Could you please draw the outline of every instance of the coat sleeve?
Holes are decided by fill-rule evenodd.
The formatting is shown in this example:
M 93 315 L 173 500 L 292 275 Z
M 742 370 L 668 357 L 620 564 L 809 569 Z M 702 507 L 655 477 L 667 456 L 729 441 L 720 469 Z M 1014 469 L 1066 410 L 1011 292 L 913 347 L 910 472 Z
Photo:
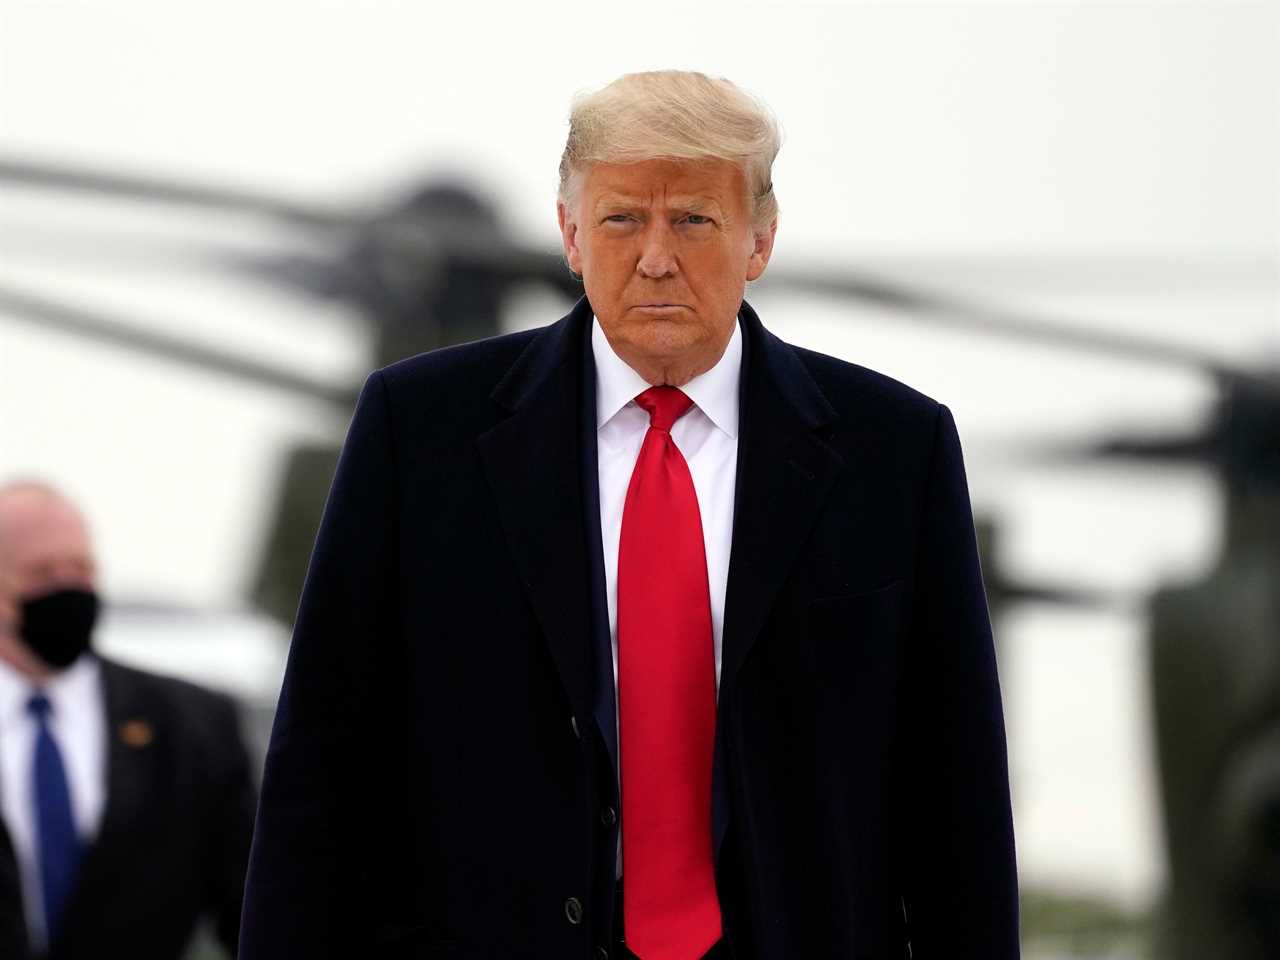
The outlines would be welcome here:
M 960 445 L 951 411 L 939 406 L 919 534 L 914 605 L 911 612 L 903 693 L 904 748 L 900 754 L 902 877 L 903 901 L 914 960 L 969 958 L 1008 960 L 1019 957 L 1017 885 L 1004 724 L 993 644 Z
M 384 724 L 379 705 L 391 699 L 385 679 L 396 670 L 392 653 L 396 619 L 397 485 L 387 388 L 380 372 L 366 380 L 338 464 L 308 568 L 267 753 L 245 893 L 239 956 L 245 960 L 277 960 L 282 957 L 333 958 L 359 955 L 371 927 L 371 880 L 378 872 L 369 862 L 379 826 L 392 819 L 388 785 L 377 778 L 387 761 L 388 743 L 398 732 Z

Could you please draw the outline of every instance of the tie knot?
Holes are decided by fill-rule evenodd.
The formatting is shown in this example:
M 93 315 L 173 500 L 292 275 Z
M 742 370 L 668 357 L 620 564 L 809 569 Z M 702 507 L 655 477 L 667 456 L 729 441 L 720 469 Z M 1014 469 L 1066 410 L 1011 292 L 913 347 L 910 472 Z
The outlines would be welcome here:
M 692 400 L 678 388 L 667 386 L 654 386 L 635 397 L 635 403 L 649 413 L 652 427 L 669 432 L 675 421 L 687 412 L 692 405 Z
M 47 696 L 43 693 L 38 692 L 31 695 L 26 706 L 27 712 L 38 719 L 43 719 L 49 715 L 52 710 L 52 706 Z

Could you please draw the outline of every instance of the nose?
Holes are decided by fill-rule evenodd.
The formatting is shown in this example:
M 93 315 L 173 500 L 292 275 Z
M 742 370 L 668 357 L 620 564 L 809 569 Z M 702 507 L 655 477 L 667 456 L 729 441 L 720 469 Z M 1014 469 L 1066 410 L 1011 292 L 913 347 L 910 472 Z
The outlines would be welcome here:
M 678 272 L 678 263 L 675 254 L 675 237 L 671 225 L 656 217 L 647 227 L 642 236 L 642 246 L 636 269 L 643 276 L 650 279 L 659 279 L 673 275 Z

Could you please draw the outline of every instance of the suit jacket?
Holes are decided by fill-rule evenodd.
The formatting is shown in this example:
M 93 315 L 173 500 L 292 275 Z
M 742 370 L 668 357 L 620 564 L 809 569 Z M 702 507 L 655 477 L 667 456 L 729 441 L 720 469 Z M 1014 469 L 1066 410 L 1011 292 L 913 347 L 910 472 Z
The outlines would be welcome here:
M 87 851 L 64 920 L 64 933 L 51 947 L 47 960 L 128 956 L 132 960 L 179 960 L 199 920 L 206 917 L 230 952 L 235 950 L 256 795 L 233 701 L 228 698 L 182 681 L 137 670 L 103 659 L 101 663 L 109 735 L 106 803 L 97 838 Z M 30 958 L 17 871 L 9 836 L 0 822 L 0 956 L 22 960 Z
M 612 751 L 607 626 L 602 634 L 599 523 L 589 510 L 595 496 L 594 405 L 588 336 L 593 311 L 585 299 L 553 326 L 425 354 L 372 374 L 358 403 L 313 553 L 269 749 L 246 893 L 241 944 L 243 960 L 333 957 L 585 958 L 609 955 L 619 803 Z M 744 302 L 740 316 L 745 342 L 735 519 L 726 601 L 716 754 L 716 865 L 726 938 L 735 958 L 903 958 L 978 957 L 991 960 L 1017 957 L 1016 885 L 1003 724 L 989 624 L 957 435 L 947 408 L 881 375 L 777 340 Z

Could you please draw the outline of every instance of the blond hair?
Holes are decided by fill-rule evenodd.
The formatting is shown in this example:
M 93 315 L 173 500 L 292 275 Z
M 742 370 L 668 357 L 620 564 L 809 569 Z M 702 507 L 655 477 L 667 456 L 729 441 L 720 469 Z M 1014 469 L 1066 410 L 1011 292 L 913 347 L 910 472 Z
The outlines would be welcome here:
M 559 199 L 570 206 L 576 201 L 584 171 L 595 162 L 623 164 L 655 159 L 719 159 L 737 164 L 744 173 L 754 228 L 764 230 L 777 216 L 778 208 L 770 171 L 781 144 L 779 129 L 769 109 L 729 81 L 690 71 L 667 70 L 624 75 L 600 90 L 575 97 L 570 114 L 570 129 L 560 165 Z

